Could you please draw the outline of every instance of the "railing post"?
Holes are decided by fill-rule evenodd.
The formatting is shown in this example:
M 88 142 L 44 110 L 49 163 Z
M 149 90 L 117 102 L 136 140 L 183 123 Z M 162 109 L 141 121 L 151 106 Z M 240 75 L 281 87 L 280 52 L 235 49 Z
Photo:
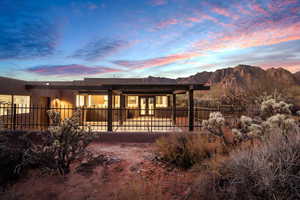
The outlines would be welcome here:
M 112 89 L 108 90 L 108 102 L 107 117 L 107 129 L 110 133 L 113 129 L 112 124 L 112 90 L 110 90 Z
M 189 90 L 188 93 L 188 115 L 189 127 L 189 131 L 193 131 L 194 129 L 194 105 L 193 90 Z
M 123 123 L 125 115 L 125 96 L 121 94 L 120 97 L 120 106 L 119 115 L 120 125 L 123 125 Z
M 173 125 L 176 125 L 176 94 L 173 94 L 172 97 L 172 115 Z
M 16 104 L 12 104 L 12 130 L 16 130 L 16 116 L 17 118 L 16 111 Z

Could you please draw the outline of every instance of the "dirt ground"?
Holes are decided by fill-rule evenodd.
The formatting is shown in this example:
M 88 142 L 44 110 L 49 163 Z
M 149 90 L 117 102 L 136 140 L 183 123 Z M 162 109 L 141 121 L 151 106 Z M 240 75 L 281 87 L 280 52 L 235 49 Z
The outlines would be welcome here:
M 173 168 L 155 160 L 153 144 L 121 143 L 111 144 L 113 143 L 92 143 L 88 148 L 93 155 L 96 161 L 90 163 L 84 160 L 79 160 L 72 165 L 71 173 L 64 177 L 57 175 L 41 175 L 41 172 L 37 170 L 32 170 L 9 190 L 6 194 L 5 199 L 26 200 L 64 200 L 68 199 L 73 200 L 117 200 L 152 199 L 177 200 L 185 198 L 189 191 L 195 176 L 194 172 L 188 172 Z M 97 162 L 98 158 L 105 159 Z

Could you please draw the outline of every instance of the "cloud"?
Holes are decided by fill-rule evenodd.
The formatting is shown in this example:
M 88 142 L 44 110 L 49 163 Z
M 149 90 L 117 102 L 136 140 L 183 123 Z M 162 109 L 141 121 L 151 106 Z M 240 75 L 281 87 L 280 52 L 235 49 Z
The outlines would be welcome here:
M 267 16 L 269 13 L 262 7 L 261 6 L 261 5 L 255 2 L 253 2 L 250 4 L 250 8 L 254 11 L 263 15 Z
M 181 22 L 180 21 L 180 20 L 173 18 L 175 19 L 170 19 L 159 22 L 154 28 L 155 30 L 159 30 L 171 25 L 175 25 Z
M 288 13 L 278 15 L 274 15 L 271 17 L 261 17 L 251 18 L 246 20 L 242 20 L 237 23 L 233 24 L 229 24 L 227 30 L 225 25 L 225 31 L 220 33 L 216 33 L 212 34 L 210 40 L 202 39 L 194 43 L 193 48 L 201 52 L 204 51 L 222 51 L 228 49 L 241 49 L 245 48 L 261 46 L 270 45 L 296 40 L 300 40 L 300 16 L 295 16 Z
M 154 6 L 161 6 L 166 4 L 169 2 L 166 0 L 151 0 L 151 5 Z
M 118 72 L 121 70 L 98 66 L 92 67 L 83 65 L 75 64 L 71 64 L 69 65 L 44 65 L 32 67 L 25 70 L 25 71 L 37 74 L 46 76 L 49 75 L 70 76 L 75 75 L 90 75 L 107 73 L 114 72 Z
M 232 18 L 236 20 L 237 19 L 239 19 L 239 16 L 231 12 L 227 9 L 221 7 L 215 6 L 212 8 L 212 11 L 218 14 L 219 15 L 220 15 Z
M 275 12 L 279 12 L 286 8 L 287 7 L 293 4 L 297 4 L 298 2 L 298 0 L 272 0 L 267 6 L 270 11 Z
M 298 72 L 300 69 L 300 61 L 292 61 L 276 62 L 269 61 L 267 62 L 260 63 L 260 67 L 264 68 L 262 69 L 279 68 L 283 68 L 289 71 L 295 73 L 293 72 Z
M 119 60 L 113 61 L 113 63 L 119 65 L 127 67 L 131 69 L 137 69 L 148 68 L 166 65 L 174 63 L 178 61 L 187 60 L 195 57 L 200 56 L 200 54 L 192 53 L 186 53 L 182 54 L 173 54 L 168 56 L 155 58 L 142 60 L 132 60 L 134 61 L 126 60 Z
M 58 28 L 54 23 L 39 16 L 33 14 L 34 12 L 31 13 L 20 10 L 16 11 L 10 11 L 8 5 L 3 5 L 2 6 L 0 2 L 0 8 L 6 8 L 9 10 L 0 9 L 0 60 L 15 59 L 29 59 L 42 57 L 49 56 L 54 54 L 58 42 L 59 36 L 57 29 Z
M 133 44 L 123 40 L 108 39 L 102 38 L 103 39 L 98 39 L 94 41 L 90 42 L 80 49 L 75 51 L 73 55 L 70 57 L 74 58 L 78 58 L 89 61 L 96 61 L 100 59 L 118 52 L 122 49 L 129 47 L 129 46 Z

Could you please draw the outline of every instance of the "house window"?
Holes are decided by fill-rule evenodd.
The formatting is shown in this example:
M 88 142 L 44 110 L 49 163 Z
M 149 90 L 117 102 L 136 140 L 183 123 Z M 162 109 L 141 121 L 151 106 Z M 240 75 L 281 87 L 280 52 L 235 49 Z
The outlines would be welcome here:
M 76 95 L 76 107 L 81 107 L 85 105 L 85 96 L 83 95 Z
M 7 115 L 11 113 L 12 96 L 13 95 L 0 95 L 0 116 L 3 115 Z
M 17 107 L 16 112 L 17 114 L 21 114 L 28 113 L 30 112 L 29 108 L 30 104 L 30 96 L 20 96 L 14 95 L 13 98 L 13 103 L 16 104 Z
M 120 96 L 113 96 L 114 100 L 114 107 L 116 108 L 120 108 Z
M 128 107 L 133 108 L 134 108 L 138 107 L 138 96 L 128 96 Z
M 106 95 L 88 95 L 88 106 L 91 107 L 103 108 L 107 108 L 108 104 L 108 96 Z
M 0 95 L 0 104 L 11 104 L 12 102 L 12 95 Z
M 156 96 L 156 107 L 161 107 L 159 108 L 168 107 L 168 97 L 166 96 Z
M 12 109 L 11 105 L 14 104 L 16 105 L 16 113 L 18 114 L 29 113 L 30 111 L 29 107 L 30 105 L 30 96 L 9 95 L 0 95 L 0 104 L 1 106 L 0 111 L 0 115 L 4 115 L 11 114 L 12 110 Z

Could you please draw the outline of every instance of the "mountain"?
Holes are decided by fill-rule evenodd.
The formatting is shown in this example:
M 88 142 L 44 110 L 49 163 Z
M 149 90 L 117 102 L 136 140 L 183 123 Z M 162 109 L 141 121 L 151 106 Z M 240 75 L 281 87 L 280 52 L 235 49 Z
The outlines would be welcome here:
M 263 68 L 253 66 L 245 65 L 239 65 L 232 68 L 219 69 L 214 72 L 203 72 L 184 78 L 178 78 L 177 81 L 179 83 L 205 83 L 211 85 L 218 85 L 224 88 L 234 88 L 245 89 L 254 86 L 258 86 L 271 84 L 290 85 L 294 85 L 299 83 L 300 73 L 294 74 L 282 68 L 273 68 L 266 70 L 261 69 Z
M 298 84 L 300 84 L 300 71 L 299 71 L 295 73 L 294 72 L 294 76 L 297 80 Z

